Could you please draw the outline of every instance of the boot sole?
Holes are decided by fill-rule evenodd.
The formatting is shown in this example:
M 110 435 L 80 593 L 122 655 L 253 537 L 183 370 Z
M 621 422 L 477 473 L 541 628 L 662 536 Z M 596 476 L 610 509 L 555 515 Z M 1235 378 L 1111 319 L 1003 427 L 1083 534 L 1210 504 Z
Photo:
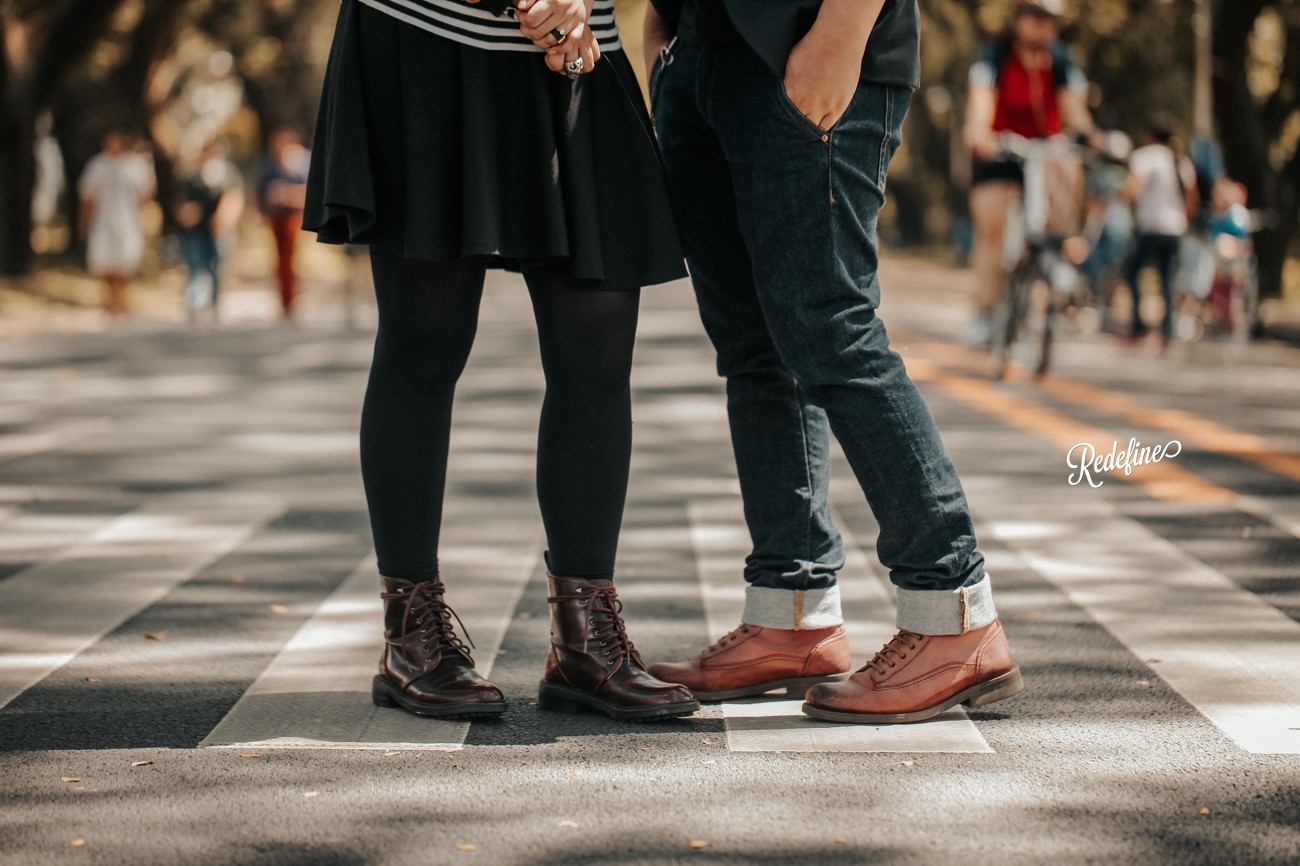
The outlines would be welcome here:
M 827 721 L 860 724 L 898 724 L 920 722 L 933 718 L 960 704 L 975 708 L 1017 696 L 1025 690 L 1019 667 L 1009 672 L 979 684 L 974 685 L 936 705 L 910 713 L 888 714 L 857 713 L 823 708 L 807 702 L 803 704 L 802 711 L 811 718 Z
M 375 706 L 389 708 L 399 708 L 422 718 L 453 719 L 469 719 L 500 716 L 507 711 L 506 701 L 479 702 L 468 704 L 451 706 L 445 705 L 433 705 L 406 697 L 395 687 L 382 677 L 376 676 L 372 682 L 372 701 Z
M 843 681 L 851 675 L 846 673 L 776 680 L 735 689 L 718 691 L 703 691 L 692 689 L 693 694 L 702 702 L 715 702 L 743 698 L 764 696 L 771 692 L 784 689 L 787 699 L 802 699 L 812 686 L 824 683 Z
M 572 713 L 586 711 L 596 711 L 618 721 L 651 721 L 674 718 L 692 714 L 700 709 L 699 700 L 643 707 L 620 707 L 575 689 L 543 680 L 539 683 L 538 702 L 539 709 Z

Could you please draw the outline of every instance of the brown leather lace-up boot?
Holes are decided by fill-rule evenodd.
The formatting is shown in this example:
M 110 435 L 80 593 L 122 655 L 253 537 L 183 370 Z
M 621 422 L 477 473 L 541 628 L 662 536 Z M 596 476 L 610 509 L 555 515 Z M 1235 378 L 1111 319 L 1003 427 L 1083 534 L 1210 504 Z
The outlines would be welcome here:
M 853 660 L 848 639 L 842 626 L 814 629 L 786 630 L 743 624 L 725 635 L 705 650 L 685 662 L 652 664 L 648 670 L 657 678 L 686 685 L 700 701 L 719 701 L 762 695 L 783 688 L 787 696 L 801 698 L 812 685 L 848 678 Z
M 500 689 L 482 677 L 474 668 L 473 658 L 452 624 L 453 619 L 464 628 L 457 616 L 444 600 L 445 587 L 440 578 L 416 583 L 402 579 L 382 576 L 386 646 L 379 664 L 379 673 L 372 682 L 372 699 L 376 706 L 402 708 L 421 717 L 455 718 L 495 716 L 505 712 L 507 705 Z
M 987 626 L 961 635 L 925 636 L 902 630 L 847 681 L 817 685 L 808 691 L 802 712 L 816 719 L 872 725 L 915 722 L 930 719 L 959 704 L 974 708 L 1013 697 L 1025 690 L 1021 675 L 999 620 Z
M 653 720 L 687 715 L 699 710 L 699 703 L 687 688 L 651 677 L 628 636 L 621 615 L 622 606 L 611 581 L 549 576 L 552 645 L 539 689 L 540 708 L 571 711 L 583 707 L 597 710 L 617 720 Z

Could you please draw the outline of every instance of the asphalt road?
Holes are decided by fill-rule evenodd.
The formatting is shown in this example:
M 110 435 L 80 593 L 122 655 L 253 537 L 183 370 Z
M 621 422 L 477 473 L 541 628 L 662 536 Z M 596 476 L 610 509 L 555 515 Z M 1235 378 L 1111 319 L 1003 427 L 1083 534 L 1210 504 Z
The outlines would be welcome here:
M 161 319 L 79 333 L 32 331 L 0 343 L 0 864 L 555 864 L 1276 864 L 1300 864 L 1300 349 L 1278 346 L 1181 345 L 1166 355 L 1077 334 L 1065 342 L 1053 380 L 988 382 L 981 359 L 956 345 L 968 278 L 928 263 L 902 262 L 887 268 L 885 320 L 931 404 L 970 492 L 1003 618 L 1028 681 L 1023 698 L 924 725 L 885 729 L 813 724 L 783 699 L 718 705 L 674 723 L 631 725 L 538 711 L 534 694 L 547 641 L 545 590 L 532 483 L 535 420 L 543 388 L 525 292 L 512 277 L 491 281 L 480 339 L 459 397 L 444 559 L 451 596 L 512 707 L 501 722 L 428 722 L 369 706 L 368 678 L 378 646 L 377 587 L 356 459 L 355 433 L 372 332 L 342 329 L 326 298 L 296 327 L 278 327 L 247 310 L 220 331 L 193 333 Z M 647 658 L 685 656 L 736 623 L 745 540 L 720 388 L 687 285 L 647 290 L 637 369 L 637 451 L 619 575 L 633 637 Z M 837 520 L 854 545 L 843 584 L 857 657 L 866 658 L 890 629 L 889 590 L 873 557 L 874 521 L 841 460 L 833 492 Z M 1182 444 L 1176 457 L 1132 473 L 1100 474 L 1101 486 L 1070 485 L 1066 454 L 1077 442 L 1124 449 L 1130 441 Z

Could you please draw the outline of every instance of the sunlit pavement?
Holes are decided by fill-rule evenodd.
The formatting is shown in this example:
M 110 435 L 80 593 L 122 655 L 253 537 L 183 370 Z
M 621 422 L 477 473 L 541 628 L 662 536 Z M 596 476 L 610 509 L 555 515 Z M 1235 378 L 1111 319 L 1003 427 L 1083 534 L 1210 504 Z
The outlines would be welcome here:
M 884 729 L 811 723 L 784 699 L 717 705 L 678 723 L 635 725 L 539 712 L 533 698 L 548 635 L 532 468 L 541 379 L 526 295 L 513 277 L 495 279 L 458 407 L 444 565 L 452 599 L 512 707 L 502 722 L 430 722 L 370 706 L 367 683 L 378 649 L 377 584 L 358 474 L 355 433 L 372 332 L 339 328 L 339 312 L 321 300 L 296 327 L 275 326 L 246 295 L 223 330 L 192 333 L 163 317 L 100 332 L 22 334 L 0 343 L 0 863 L 198 864 L 1111 863 L 1298 864 L 1300 847 L 1300 350 L 1271 345 L 1177 347 L 1165 356 L 1094 337 L 1070 337 L 1052 380 L 990 383 L 981 357 L 958 347 L 967 277 L 908 261 L 888 269 L 884 318 L 937 416 L 970 493 L 1005 621 L 1029 684 L 1023 698 L 927 724 Z M 637 451 L 619 575 L 634 639 L 648 658 L 683 657 L 737 622 L 745 541 L 719 383 L 685 284 L 647 291 L 637 371 Z M 842 586 L 859 660 L 890 632 L 890 591 L 873 554 L 873 519 L 841 461 L 832 500 L 852 550 Z M 1164 462 L 1071 485 L 1067 454 L 1079 443 L 1125 451 L 1129 443 L 1172 445 Z

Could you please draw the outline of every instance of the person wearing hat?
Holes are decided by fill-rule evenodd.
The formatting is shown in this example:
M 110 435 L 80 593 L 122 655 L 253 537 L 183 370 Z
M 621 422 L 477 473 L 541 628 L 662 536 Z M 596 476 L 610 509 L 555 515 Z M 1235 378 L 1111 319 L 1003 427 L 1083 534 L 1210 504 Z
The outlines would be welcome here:
M 803 712 L 817 719 L 870 725 L 927 720 L 958 704 L 982 705 L 1020 693 L 1022 682 L 999 618 L 965 494 L 927 405 L 891 344 L 878 310 L 881 299 L 877 221 L 885 200 L 888 172 L 919 77 L 920 15 L 917 0 L 656 0 L 646 19 L 652 65 L 652 108 L 701 314 L 727 385 L 729 419 L 752 551 L 736 572 L 747 582 L 741 624 L 689 660 L 652 665 L 654 676 L 688 686 L 700 700 L 721 700 L 782 690 L 805 698 Z M 897 589 L 897 633 L 855 672 L 836 581 L 846 558 L 828 503 L 831 437 L 838 439 L 881 529 L 876 550 Z
M 1093 135 L 1095 129 L 1087 105 L 1088 81 L 1061 38 L 1062 0 L 1018 0 L 1005 36 L 984 48 L 971 70 L 965 138 L 973 156 L 970 207 L 975 229 L 973 264 L 978 280 L 977 311 L 965 340 L 972 345 L 986 344 L 992 337 L 992 317 L 1006 282 L 1004 255 L 1007 222 L 1024 184 L 1020 161 L 1005 156 L 998 138 L 1007 133 L 1037 141 L 1069 132 Z

